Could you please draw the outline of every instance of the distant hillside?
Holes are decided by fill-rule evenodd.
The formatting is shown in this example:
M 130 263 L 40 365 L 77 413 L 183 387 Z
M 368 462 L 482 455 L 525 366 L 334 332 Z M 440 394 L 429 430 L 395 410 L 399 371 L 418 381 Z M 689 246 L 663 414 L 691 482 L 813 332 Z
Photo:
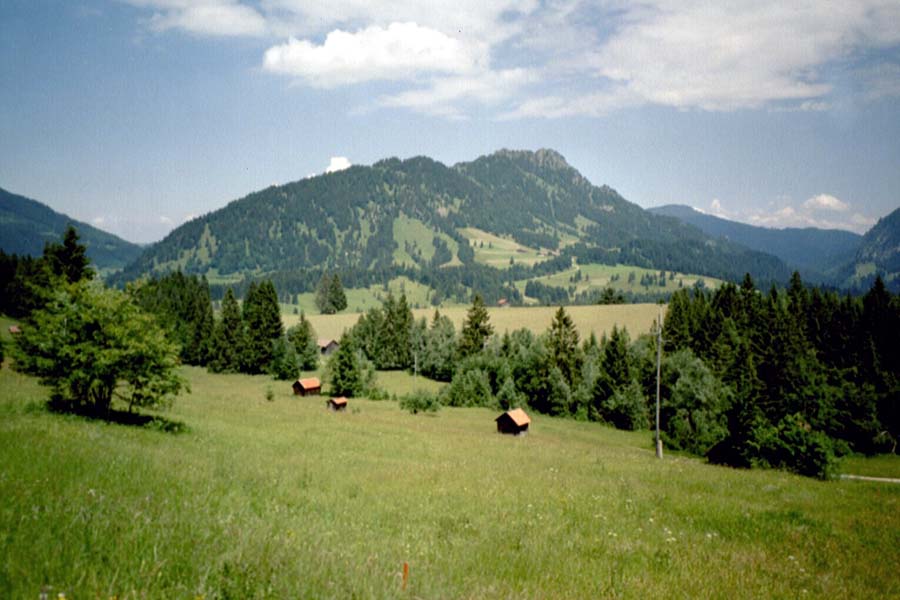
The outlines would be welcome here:
M 882 274 L 888 288 L 895 292 L 900 292 L 900 207 L 888 215 L 880 219 L 863 237 L 860 246 L 852 260 L 847 263 L 841 271 L 842 283 L 846 286 L 867 290 L 876 274 Z
M 395 158 L 261 190 L 178 227 L 127 268 L 125 278 L 176 269 L 208 275 L 212 281 L 276 273 L 295 291 L 306 291 L 321 270 L 335 270 L 359 285 L 377 284 L 401 273 L 435 288 L 449 285 L 481 289 L 490 285 L 511 285 L 500 269 L 516 269 L 515 279 L 528 277 L 527 269 L 558 270 L 571 267 L 572 261 L 622 263 L 737 280 L 748 270 L 760 280 L 786 280 L 790 272 L 778 258 L 705 235 L 698 229 L 673 219 L 648 213 L 607 186 L 594 186 L 554 151 L 503 151 L 449 167 L 424 156 L 401 160 Z M 495 241 L 509 254 L 489 253 Z
M 9 254 L 40 256 L 46 242 L 58 242 L 68 225 L 72 224 L 77 230 L 91 260 L 97 268 L 120 269 L 137 258 L 142 250 L 140 246 L 54 211 L 40 202 L 12 193 L 0 188 L 0 249 Z
M 666 205 L 647 209 L 652 213 L 674 217 L 685 223 L 693 225 L 715 238 L 725 238 L 755 250 L 772 254 L 778 257 L 790 266 L 815 279 L 821 279 L 849 261 L 860 247 L 863 237 L 850 231 L 809 228 L 791 228 L 779 229 L 759 227 L 733 221 L 702 213 L 691 207 L 682 205 Z

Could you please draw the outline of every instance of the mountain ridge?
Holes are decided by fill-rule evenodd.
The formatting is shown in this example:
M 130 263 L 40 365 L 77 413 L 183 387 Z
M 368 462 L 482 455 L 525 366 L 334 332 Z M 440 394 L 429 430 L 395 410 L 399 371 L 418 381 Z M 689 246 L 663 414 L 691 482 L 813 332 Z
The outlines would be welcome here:
M 81 241 L 87 248 L 87 254 L 98 269 L 120 269 L 136 259 L 143 252 L 140 246 L 59 212 L 36 200 L 0 188 L 0 248 L 7 254 L 38 256 L 43 252 L 44 244 L 48 242 L 59 242 L 68 224 L 72 224 L 78 231 Z

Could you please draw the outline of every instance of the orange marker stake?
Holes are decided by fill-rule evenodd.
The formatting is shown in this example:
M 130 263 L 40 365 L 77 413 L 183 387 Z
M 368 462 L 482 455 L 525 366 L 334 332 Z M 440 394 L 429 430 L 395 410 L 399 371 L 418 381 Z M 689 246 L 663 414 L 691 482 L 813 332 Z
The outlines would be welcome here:
M 409 576 L 409 567 L 408 562 L 403 562 L 402 590 L 406 590 L 408 582 Z

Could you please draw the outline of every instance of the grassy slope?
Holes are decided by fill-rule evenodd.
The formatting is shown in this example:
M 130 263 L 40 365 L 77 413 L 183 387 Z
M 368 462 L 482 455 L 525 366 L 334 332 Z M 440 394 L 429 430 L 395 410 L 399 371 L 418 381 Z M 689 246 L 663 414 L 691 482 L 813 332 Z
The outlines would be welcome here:
M 592 330 L 599 339 L 603 333 L 611 331 L 613 325 L 627 328 L 632 337 L 648 332 L 658 315 L 658 304 L 629 304 L 606 306 L 573 306 L 565 308 L 581 334 L 588 336 Z M 557 307 L 517 307 L 501 308 L 493 307 L 488 309 L 491 323 L 496 333 L 524 328 L 541 334 L 549 328 Z M 343 331 L 353 326 L 359 320 L 359 314 L 343 313 L 332 315 L 306 314 L 319 337 L 339 338 Z M 440 310 L 441 314 L 448 316 L 454 323 L 459 332 L 468 310 L 469 306 L 455 306 Z M 415 318 L 425 317 L 430 322 L 435 311 L 432 307 L 413 310 Z M 299 321 L 299 316 L 287 314 L 282 317 L 287 327 Z M 666 310 L 663 305 L 663 317 Z
M 436 417 L 403 414 L 394 403 L 353 400 L 348 414 L 326 413 L 321 398 L 294 398 L 287 387 L 262 377 L 209 375 L 198 369 L 185 369 L 194 393 L 180 398 L 166 417 L 186 423 L 190 431 L 177 435 L 50 415 L 34 407 L 46 397 L 34 380 L 11 373 L 6 365 L 0 372 L 0 533 L 0 597 L 36 597 L 43 585 L 76 597 L 399 597 L 402 562 L 410 563 L 410 598 L 764 597 L 882 598 L 900 595 L 895 569 L 900 562 L 900 486 L 858 482 L 820 482 L 776 472 L 730 470 L 679 457 L 654 460 L 648 434 L 619 432 L 599 425 L 534 416 L 531 435 L 519 440 L 494 434 L 493 412 L 485 409 L 443 409 Z M 263 399 L 268 385 L 276 391 L 273 403 Z

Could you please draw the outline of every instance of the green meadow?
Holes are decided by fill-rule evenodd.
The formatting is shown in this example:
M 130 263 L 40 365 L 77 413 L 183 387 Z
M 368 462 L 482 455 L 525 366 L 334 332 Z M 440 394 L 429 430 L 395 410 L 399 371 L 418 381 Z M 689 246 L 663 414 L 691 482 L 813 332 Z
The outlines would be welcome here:
M 38 598 L 41 592 L 73 598 L 883 598 L 900 596 L 900 486 L 862 481 L 818 481 L 773 471 L 739 471 L 668 453 L 662 461 L 655 459 L 649 432 L 621 432 L 601 425 L 534 415 L 529 435 L 517 438 L 496 434 L 492 410 L 447 408 L 428 416 L 405 414 L 395 402 L 352 399 L 347 413 L 326 412 L 323 397 L 293 397 L 289 384 L 260 376 L 212 375 L 199 368 L 182 369 L 193 390 L 157 416 L 166 427 L 118 425 L 49 413 L 42 407 L 48 393 L 33 379 L 12 372 L 7 358 L 0 381 L 0 598 Z M 379 383 L 394 394 L 427 384 L 403 373 L 379 373 Z M 872 463 L 878 473 L 898 475 L 898 461 L 893 457 Z M 409 581 L 403 590 L 403 563 L 409 565 Z M 866 470 L 866 459 L 855 459 L 855 468 Z

